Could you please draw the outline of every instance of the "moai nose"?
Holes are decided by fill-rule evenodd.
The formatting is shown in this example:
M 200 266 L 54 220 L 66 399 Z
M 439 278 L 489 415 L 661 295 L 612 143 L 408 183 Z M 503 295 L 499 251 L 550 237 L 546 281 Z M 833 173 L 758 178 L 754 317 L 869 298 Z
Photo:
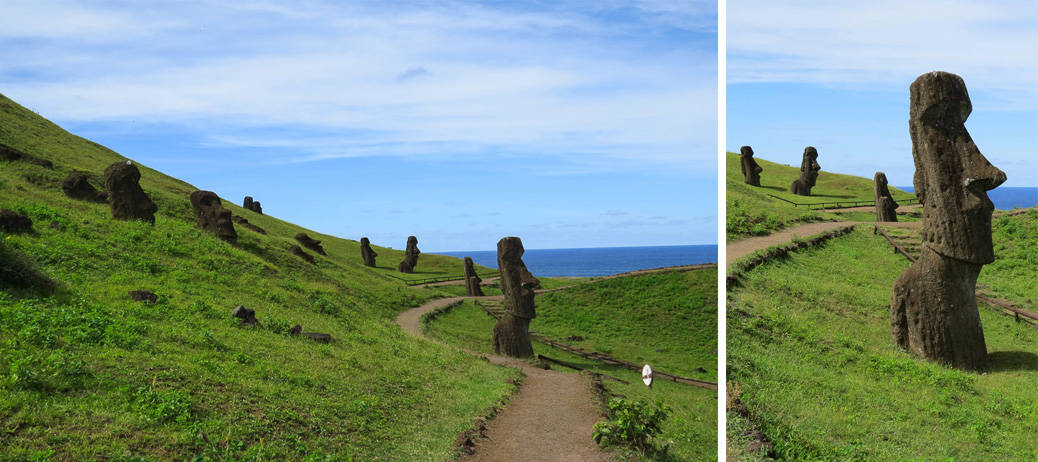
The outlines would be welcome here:
M 968 189 L 975 191 L 987 191 L 995 188 L 1004 183 L 1007 178 L 1005 173 L 993 165 L 974 146 L 975 152 L 966 159 L 963 178 L 964 184 Z

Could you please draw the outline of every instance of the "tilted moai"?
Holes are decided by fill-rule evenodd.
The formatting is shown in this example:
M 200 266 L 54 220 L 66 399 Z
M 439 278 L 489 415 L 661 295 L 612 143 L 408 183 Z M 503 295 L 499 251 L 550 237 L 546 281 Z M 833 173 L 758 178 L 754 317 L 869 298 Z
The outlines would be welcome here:
M 326 251 L 322 248 L 321 241 L 315 240 L 304 233 L 301 232 L 294 235 L 294 239 L 298 242 L 303 246 L 319 254 L 323 255 L 327 255 Z
M 948 364 L 960 369 L 979 370 L 985 366 L 987 359 L 986 346 L 975 296 L 976 281 L 982 266 L 994 260 L 991 230 L 992 203 L 985 193 L 1006 181 L 1006 174 L 992 165 L 980 152 L 963 125 L 972 108 L 964 82 L 958 75 L 942 72 L 931 72 L 918 77 L 910 87 L 910 132 L 913 145 L 912 153 L 916 169 L 913 184 L 923 210 L 922 247 L 920 258 L 896 279 L 893 287 L 891 306 L 891 329 L 894 341 L 903 348 L 928 359 Z
M 741 166 L 745 184 L 760 187 L 760 173 L 764 170 L 756 162 L 753 158 L 753 149 L 749 146 L 743 146 L 740 148 Z
M 896 210 L 899 206 L 893 199 L 889 191 L 887 179 L 883 172 L 877 172 L 874 177 L 874 193 L 877 222 L 897 222 Z
M 62 181 L 61 187 L 66 196 L 75 199 L 99 203 L 103 203 L 107 201 L 107 194 L 96 189 L 89 183 L 87 175 L 81 172 L 70 172 L 68 176 Z
M 374 252 L 370 245 L 370 240 L 366 237 L 362 237 L 360 242 L 361 246 L 361 255 L 365 266 L 372 267 L 376 267 L 376 261 L 377 253 Z
M 262 210 L 261 205 L 259 201 L 255 201 L 251 196 L 245 196 L 242 207 L 246 209 L 257 213 L 262 215 Z
M 522 358 L 531 357 L 533 353 L 529 330 L 529 323 L 536 315 L 534 303 L 534 287 L 540 283 L 530 275 L 531 280 L 524 281 L 524 272 L 529 274 L 521 258 L 525 250 L 519 237 L 506 237 L 499 241 L 497 247 L 501 289 L 504 297 L 505 311 L 493 329 L 493 344 L 495 353 Z
M 814 147 L 809 146 L 805 148 L 802 159 L 801 172 L 800 177 L 792 183 L 790 190 L 791 193 L 803 196 L 811 196 L 811 187 L 814 187 L 820 170 L 820 166 L 817 161 L 818 153 Z
M 485 296 L 481 289 L 480 285 L 482 281 L 475 272 L 473 260 L 469 257 L 465 257 L 464 262 L 464 272 L 466 287 L 466 296 Z
M 417 238 L 414 236 L 409 236 L 407 240 L 404 259 L 398 266 L 398 271 L 404 273 L 413 273 L 415 267 L 417 263 L 419 255 L 421 253 L 417 247 Z
M 228 242 L 236 242 L 237 236 L 233 223 L 231 211 L 223 207 L 220 199 L 214 192 L 199 190 L 191 193 L 190 198 L 197 226 L 202 229 L 211 233 Z
M 113 163 L 107 167 L 104 174 L 106 191 L 108 191 L 110 208 L 113 218 L 124 220 L 141 220 L 154 224 L 155 220 L 154 215 L 158 209 L 154 202 L 147 196 L 139 184 L 141 175 L 138 169 L 130 160 Z

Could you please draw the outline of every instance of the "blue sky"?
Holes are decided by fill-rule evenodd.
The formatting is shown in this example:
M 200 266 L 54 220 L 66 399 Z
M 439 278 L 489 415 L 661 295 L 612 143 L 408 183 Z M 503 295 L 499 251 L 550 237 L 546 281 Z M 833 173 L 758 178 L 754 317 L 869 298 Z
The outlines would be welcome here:
M 741 145 L 752 145 L 757 157 L 798 166 L 805 146 L 816 146 L 822 170 L 871 177 L 877 171 L 885 171 L 891 185 L 911 185 L 914 171 L 908 127 L 909 84 L 918 76 L 933 69 L 952 72 L 964 77 L 974 108 L 965 126 L 983 154 L 1009 176 L 1005 186 L 1038 186 L 1038 2 L 1009 0 L 996 2 L 902 1 L 847 2 L 728 0 L 727 4 L 727 115 L 725 148 L 736 153 Z
M 460 2 L 374 2 L 303 1 L 290 8 L 273 1 L 149 2 L 147 8 L 115 2 L 5 1 L 0 27 L 0 92 L 74 132 L 236 203 L 247 194 L 262 202 L 266 213 L 327 233 L 399 248 L 412 233 L 425 251 L 493 249 L 500 236 L 519 235 L 528 248 L 547 248 L 716 243 L 716 5 L 714 1 Z

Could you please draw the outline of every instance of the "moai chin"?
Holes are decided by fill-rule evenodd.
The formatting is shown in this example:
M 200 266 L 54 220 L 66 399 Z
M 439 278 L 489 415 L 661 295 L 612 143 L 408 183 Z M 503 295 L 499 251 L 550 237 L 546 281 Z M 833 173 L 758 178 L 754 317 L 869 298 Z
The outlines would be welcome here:
M 877 222 L 897 222 L 896 210 L 899 206 L 893 199 L 889 191 L 887 179 L 884 172 L 877 172 L 874 177 L 874 194 Z
M 398 271 L 404 273 L 413 273 L 415 267 L 417 263 L 420 253 L 421 253 L 417 247 L 417 238 L 414 236 L 409 236 L 407 240 L 404 259 L 398 266 Z
M 753 186 L 760 187 L 760 173 L 764 170 L 756 162 L 753 158 L 753 149 L 749 146 L 742 146 L 740 149 L 740 156 L 741 168 L 745 183 Z
M 1006 174 L 992 165 L 980 152 L 963 125 L 972 108 L 965 84 L 959 76 L 944 72 L 930 72 L 917 78 L 910 87 L 910 132 L 913 143 L 912 153 L 916 169 L 913 184 L 923 210 L 922 247 L 920 258 L 897 278 L 893 286 L 891 308 L 891 331 L 895 342 L 915 354 L 962 369 L 979 370 L 987 364 L 987 352 L 975 296 L 976 279 L 983 265 L 994 261 L 991 233 L 991 217 L 994 206 L 985 193 L 1006 181 Z
M 809 146 L 805 148 L 802 158 L 801 173 L 799 178 L 792 183 L 790 190 L 791 193 L 803 196 L 811 196 L 811 190 L 815 185 L 820 170 L 820 166 L 817 161 L 818 153 L 814 147 Z
M 375 257 L 377 257 L 377 253 L 374 252 L 370 245 L 370 240 L 366 237 L 362 237 L 360 242 L 361 246 L 361 255 L 365 266 L 372 267 L 376 267 L 376 262 Z
M 480 285 L 482 281 L 478 276 L 474 269 L 474 265 L 473 260 L 469 257 L 464 257 L 464 272 L 466 287 L 466 296 L 485 296 L 481 289 Z
M 535 294 L 534 287 L 540 282 L 531 276 L 524 280 L 525 266 L 521 258 L 525 250 L 519 237 L 504 237 L 497 244 L 501 288 L 504 298 L 505 312 L 493 329 L 493 343 L 495 353 L 521 358 L 531 357 L 533 353 L 529 330 L 530 320 L 536 316 L 534 301 Z

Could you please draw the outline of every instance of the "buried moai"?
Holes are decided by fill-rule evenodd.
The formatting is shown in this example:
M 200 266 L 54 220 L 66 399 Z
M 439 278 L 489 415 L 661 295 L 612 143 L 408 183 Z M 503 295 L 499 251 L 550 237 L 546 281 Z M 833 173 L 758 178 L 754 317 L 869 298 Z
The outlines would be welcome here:
M 305 233 L 299 232 L 293 238 L 303 246 L 321 255 L 327 255 L 327 254 L 321 245 L 321 241 L 318 241 L 311 238 Z
M 107 193 L 99 191 L 89 183 L 87 175 L 81 172 L 70 172 L 68 176 L 62 181 L 61 187 L 66 196 L 71 198 L 90 202 L 103 203 L 107 201 Z
M 893 199 L 889 191 L 887 179 L 884 172 L 877 172 L 874 177 L 874 193 L 877 222 L 897 222 L 896 210 L 899 206 Z
M 493 329 L 493 344 L 495 353 L 521 358 L 531 357 L 533 353 L 529 330 L 530 320 L 536 316 L 534 301 L 535 294 L 534 287 L 540 283 L 531 275 L 527 278 L 524 274 L 529 274 L 522 260 L 524 249 L 519 237 L 505 237 L 498 242 L 497 248 L 502 293 L 504 297 L 505 311 Z
M 481 289 L 480 285 L 482 281 L 475 272 L 473 260 L 469 257 L 464 257 L 464 272 L 466 288 L 466 296 L 485 296 Z
M 805 148 L 802 159 L 801 172 L 800 177 L 791 184 L 790 191 L 791 193 L 803 196 L 811 196 L 811 187 L 814 187 L 820 170 L 820 166 L 817 161 L 818 154 L 816 148 L 809 146 Z
M 362 237 L 360 241 L 361 247 L 361 255 L 365 266 L 372 267 L 376 267 L 376 261 L 377 253 L 374 252 L 370 245 L 370 240 L 366 237 Z
M 231 211 L 223 207 L 220 199 L 214 192 L 199 190 L 191 193 L 190 198 L 197 226 L 202 229 L 212 233 L 221 239 L 233 243 L 237 241 L 237 234 L 233 224 Z
M 155 220 L 154 215 L 158 208 L 142 189 L 139 183 L 141 176 L 139 170 L 130 160 L 113 163 L 104 172 L 105 187 L 108 192 L 110 209 L 113 218 L 123 220 L 140 220 L 154 224 Z
M 975 296 L 976 281 L 983 265 L 994 261 L 991 227 L 993 204 L 985 193 L 1006 181 L 1006 174 L 993 165 L 980 153 L 963 124 L 973 109 L 964 82 L 958 75 L 942 72 L 931 72 L 918 77 L 910 87 L 910 133 L 913 144 L 912 153 L 916 169 L 913 184 L 923 210 L 922 247 L 919 259 L 898 276 L 893 286 L 891 306 L 891 330 L 894 341 L 900 346 L 925 358 L 968 370 L 981 370 L 987 362 L 986 345 Z
M 753 158 L 753 151 L 751 146 L 742 146 L 740 149 L 740 156 L 741 168 L 745 183 L 753 186 L 760 187 L 760 173 L 764 170 L 756 162 Z
M 413 273 L 415 267 L 417 263 L 420 253 L 421 253 L 417 247 L 417 238 L 414 236 L 409 236 L 407 240 L 404 259 L 398 266 L 398 271 L 404 273 Z
M 257 213 L 262 215 L 262 209 L 261 205 L 259 201 L 255 201 L 251 196 L 245 196 L 242 207 L 246 209 Z

